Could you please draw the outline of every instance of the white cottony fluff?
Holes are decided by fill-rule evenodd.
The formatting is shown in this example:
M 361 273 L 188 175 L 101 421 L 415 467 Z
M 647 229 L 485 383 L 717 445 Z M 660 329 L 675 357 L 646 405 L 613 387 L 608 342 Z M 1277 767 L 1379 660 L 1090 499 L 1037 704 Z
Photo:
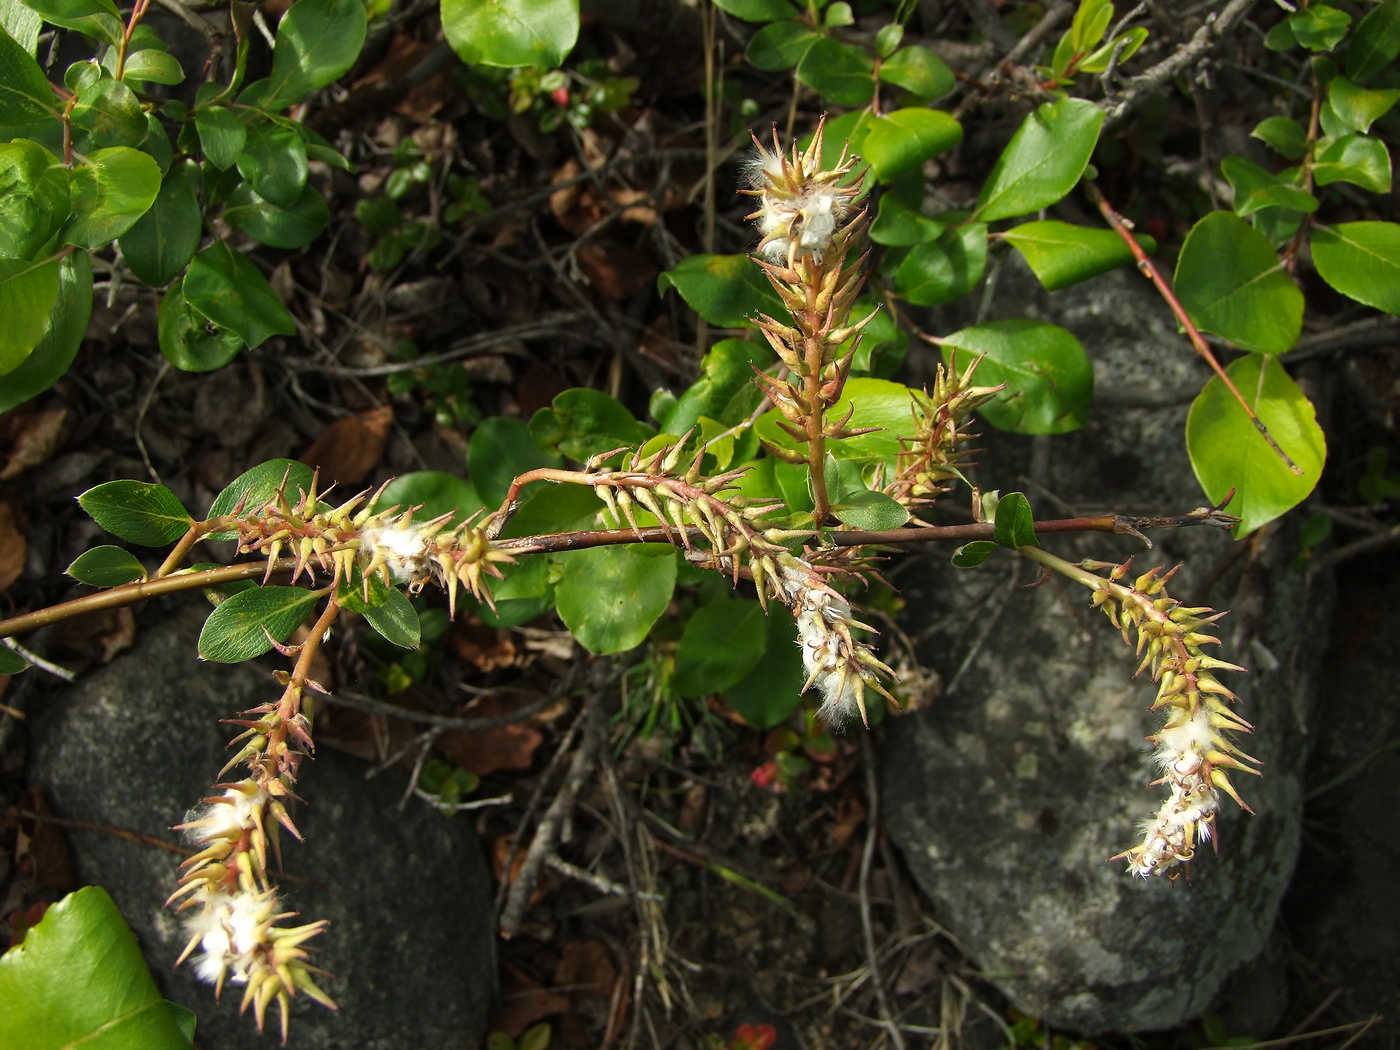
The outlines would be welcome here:
M 372 558 L 381 557 L 395 583 L 402 584 L 415 582 L 430 570 L 431 539 L 420 526 L 411 525 L 393 525 L 366 529 L 362 537 L 361 550 Z

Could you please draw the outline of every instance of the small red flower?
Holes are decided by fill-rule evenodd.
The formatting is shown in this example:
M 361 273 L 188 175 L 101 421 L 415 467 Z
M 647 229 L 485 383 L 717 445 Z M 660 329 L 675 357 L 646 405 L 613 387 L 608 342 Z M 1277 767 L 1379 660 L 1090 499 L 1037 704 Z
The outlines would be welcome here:
M 742 1023 L 736 1029 L 734 1038 L 730 1044 L 729 1050 L 768 1050 L 777 1042 L 777 1032 L 775 1027 L 768 1023 Z

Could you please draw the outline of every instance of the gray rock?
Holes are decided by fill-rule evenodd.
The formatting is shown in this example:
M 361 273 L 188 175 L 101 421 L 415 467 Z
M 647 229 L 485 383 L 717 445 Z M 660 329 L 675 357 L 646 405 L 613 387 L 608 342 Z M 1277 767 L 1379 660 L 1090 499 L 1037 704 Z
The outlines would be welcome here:
M 283 881 L 284 901 L 305 919 L 328 918 L 332 925 L 312 943 L 321 950 L 315 962 L 336 976 L 322 985 L 340 1006 L 335 1014 L 300 997 L 294 1002 L 291 1047 L 402 1050 L 478 1047 L 495 978 L 490 880 L 469 822 L 444 818 L 421 804 L 397 812 L 403 774 L 395 772 L 365 781 L 365 764 L 324 749 L 303 766 L 299 789 L 308 802 L 296 816 L 306 844 L 282 839 L 287 871 L 307 882 Z M 191 607 L 167 622 L 145 631 L 132 652 L 32 710 L 30 779 L 43 786 L 56 812 L 172 840 L 169 830 L 208 789 L 223 759 L 231 728 L 218 722 L 271 697 L 277 685 L 259 668 L 197 663 L 196 640 L 203 611 Z M 267 1035 L 259 1037 L 251 1017 L 238 1015 L 239 989 L 229 988 L 219 1004 L 188 968 L 170 969 L 183 946 L 178 920 L 162 903 L 174 887 L 178 857 L 104 834 L 74 830 L 72 838 L 82 879 L 106 887 L 139 939 L 164 995 L 198 1014 L 197 1039 L 206 1050 L 255 1050 L 276 1044 L 275 1007 Z
M 1137 662 L 1082 586 L 1058 578 L 1033 589 L 1034 566 L 1005 555 L 972 572 L 952 569 L 945 551 L 931 552 L 898 579 L 910 609 L 904 627 L 919 640 L 922 661 L 939 669 L 950 688 L 927 711 L 892 721 L 880 762 L 890 832 L 944 924 L 992 982 L 1022 1010 L 1056 1026 L 1091 1033 L 1172 1027 L 1205 1011 L 1229 975 L 1257 955 L 1265 943 L 1298 852 L 1304 723 L 1329 616 L 1291 565 L 1289 541 L 1266 534 L 1247 575 L 1256 616 L 1235 616 L 1224 623 L 1222 655 L 1255 670 L 1221 676 L 1243 699 L 1241 713 L 1258 727 L 1240 746 L 1265 762 L 1265 776 L 1232 778 L 1257 815 L 1241 814 L 1227 798 L 1219 824 L 1220 856 L 1201 850 L 1189 882 L 1139 881 L 1106 858 L 1142 840 L 1137 828 L 1163 801 L 1143 740 L 1162 720 L 1148 711 L 1156 687 L 1131 677 Z M 1204 502 L 1185 455 L 1183 429 L 1188 404 L 1206 377 L 1163 306 L 1134 273 L 1111 274 L 1051 300 L 1022 273 L 1011 272 L 993 300 L 1075 331 L 1094 359 L 1098 392 L 1089 425 L 1074 435 L 1030 440 L 988 432 L 977 478 L 984 487 L 1026 491 L 1039 517 L 1099 512 L 1180 513 Z M 1123 536 L 1051 537 L 1043 546 L 1073 562 L 1087 556 L 1114 562 L 1138 550 L 1137 569 L 1186 561 L 1170 592 L 1187 599 L 1230 545 L 1227 535 L 1200 528 L 1155 534 L 1155 552 Z M 1227 608 L 1243 599 L 1216 583 L 1208 603 Z

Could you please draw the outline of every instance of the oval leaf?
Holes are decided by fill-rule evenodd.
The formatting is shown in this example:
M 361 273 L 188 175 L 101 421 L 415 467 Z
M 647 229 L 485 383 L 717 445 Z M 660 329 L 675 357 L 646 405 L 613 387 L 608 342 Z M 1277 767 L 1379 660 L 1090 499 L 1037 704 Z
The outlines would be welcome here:
M 48 389 L 64 374 L 75 357 L 86 332 L 92 305 L 92 281 L 90 260 L 87 252 L 79 250 L 72 253 L 60 263 L 58 294 L 40 341 L 19 367 L 7 374 L 0 384 L 0 412 L 4 412 Z
M 747 723 L 759 729 L 767 729 L 782 723 L 799 705 L 801 692 L 806 676 L 796 625 L 788 610 L 775 602 L 770 604 L 766 622 L 764 654 L 751 672 L 724 692 L 725 698 Z
M 899 110 L 871 120 L 862 147 L 862 155 L 873 167 L 881 181 L 889 181 L 904 173 L 921 167 L 925 161 L 957 145 L 962 139 L 962 126 L 948 114 L 930 109 L 912 108 Z
M 266 279 L 254 264 L 242 254 L 235 252 L 224 242 L 217 242 L 199 253 L 190 264 L 183 282 L 183 293 L 192 308 L 217 325 L 235 332 L 251 347 L 256 347 L 274 334 L 293 335 L 297 328 L 290 314 L 272 290 Z
M 287 11 L 278 26 L 275 41 L 273 65 L 262 107 L 273 112 L 300 101 L 310 93 L 337 80 L 351 68 L 363 48 L 367 27 L 367 15 L 363 0 L 298 0 Z
M 118 240 L 123 253 L 133 273 L 144 282 L 155 287 L 164 287 L 184 270 L 196 252 L 203 232 L 202 215 L 197 195 L 197 185 L 200 175 L 198 166 L 192 161 L 186 160 L 169 168 L 152 207 Z
M 782 303 L 761 268 L 747 255 L 700 255 L 689 256 L 672 269 L 661 274 L 657 280 L 658 292 L 662 294 L 673 286 L 690 307 L 712 324 L 727 328 L 749 325 L 749 319 L 759 313 L 782 317 Z
M 746 57 L 751 65 L 760 70 L 775 72 L 790 69 L 798 65 L 811 47 L 819 38 L 818 34 L 805 24 L 795 20 L 784 20 L 775 22 L 760 29 L 750 41 L 746 50 Z
M 868 490 L 860 490 L 843 495 L 838 503 L 832 506 L 832 513 L 844 524 L 854 529 L 877 531 L 899 528 L 909 519 L 909 510 L 885 493 Z
M 392 644 L 407 649 L 417 648 L 421 639 L 421 625 L 418 613 L 409 600 L 399 589 L 389 587 L 384 602 L 364 612 L 364 617 L 377 632 Z
M 1193 469 L 1207 497 L 1218 503 L 1232 488 L 1237 492 L 1228 509 L 1241 518 L 1236 535 L 1243 537 L 1302 501 L 1314 489 L 1326 458 L 1326 443 L 1311 403 L 1274 357 L 1251 354 L 1233 363 L 1226 371 L 1280 447 L 1304 472 L 1295 476 L 1251 422 L 1238 402 L 1218 378 L 1212 378 L 1192 405 L 1187 422 L 1187 446 Z
M 1312 259 L 1320 276 L 1337 291 L 1357 301 L 1392 314 L 1400 314 L 1400 225 L 1384 222 L 1355 222 L 1315 228 L 1311 240 Z
M 797 78 L 826 98 L 841 105 L 854 107 L 865 106 L 872 99 L 874 92 L 874 62 L 869 53 L 862 48 L 839 41 L 832 37 L 823 37 L 812 44 L 803 56 L 797 68 Z
M 1081 343 L 1067 330 L 1044 322 L 1029 320 L 1002 320 L 956 332 L 943 341 L 944 358 L 951 366 L 954 350 L 985 355 L 977 367 L 977 383 L 988 385 L 1006 383 L 1006 389 L 978 411 L 988 422 L 999 429 L 1028 434 L 1056 434 L 1079 429 L 1087 416 L 1093 393 L 1093 369 Z
M 687 623 L 677 647 L 676 671 L 672 683 L 677 692 L 684 696 L 701 697 L 730 688 L 747 676 L 763 657 L 767 641 L 763 610 L 756 600 L 722 597 L 698 608 Z
M 999 158 L 981 192 L 974 215 L 985 223 L 1026 214 L 1049 206 L 1064 197 L 1080 179 L 1094 150 L 1105 114 L 1095 104 L 1081 99 L 1067 98 L 1042 105 L 1027 117 Z
M 169 362 L 183 371 L 206 372 L 221 368 L 234 358 L 245 343 L 241 336 L 212 322 L 188 303 L 183 291 L 184 277 L 170 287 L 162 300 L 158 313 L 158 342 L 162 353 Z
M 31 355 L 42 338 L 59 292 L 59 264 L 58 260 L 30 261 L 0 258 L 0 318 L 4 319 L 0 326 L 0 375 L 14 371 Z
M 238 170 L 261 198 L 281 207 L 291 207 L 299 200 L 306 185 L 308 170 L 308 158 L 304 142 L 293 129 L 268 121 L 257 121 L 246 126 L 246 139 L 243 151 L 236 161 Z M 298 0 L 304 4 L 310 0 Z
M 987 259 L 987 229 L 984 223 L 970 223 L 965 225 L 947 229 L 931 242 L 916 245 L 905 255 L 896 273 L 896 288 L 903 297 L 913 304 L 924 306 L 939 305 L 961 297 L 975 286 L 984 273 Z
M 43 70 L 29 52 L 18 43 L 0 25 L 0 127 L 16 127 L 34 124 L 55 116 L 57 112 L 55 95 Z
M 606 546 L 562 554 L 562 576 L 555 591 L 558 613 L 575 638 L 590 652 L 601 655 L 627 651 L 642 643 L 655 620 L 665 611 L 673 592 L 677 570 L 674 553 L 658 558 L 634 551 L 630 546 Z
M 541 449 L 532 436 L 528 425 L 521 420 L 505 417 L 492 417 L 484 420 L 472 436 L 469 453 L 470 475 L 482 501 L 494 508 L 502 503 L 514 478 L 536 468 L 561 465 L 562 459 Z
M 104 246 L 129 230 L 152 205 L 161 187 L 160 166 L 148 155 L 130 147 L 114 147 L 95 151 L 88 155 L 85 162 L 74 167 L 71 176 L 71 198 L 74 215 L 65 232 L 67 243 L 94 250 Z
M 927 100 L 942 96 L 952 90 L 955 82 L 952 72 L 942 58 L 930 49 L 916 45 L 900 49 L 883 62 L 880 69 L 880 79 L 905 89 L 915 96 Z
M 103 545 L 84 552 L 66 569 L 66 573 L 81 583 L 98 587 L 114 587 L 146 577 L 145 569 L 137 558 L 125 549 L 110 545 Z
M 195 111 L 194 119 L 202 150 L 210 162 L 218 169 L 225 170 L 233 166 L 243 152 L 246 141 L 247 131 L 242 121 L 224 106 L 203 106 Z
M 1023 223 L 1002 234 L 1022 255 L 1046 290 L 1058 290 L 1133 262 L 1133 253 L 1114 231 L 1073 225 L 1055 221 Z M 1144 235 L 1135 237 L 1149 253 L 1156 250 L 1155 242 Z
M 1011 492 L 1000 498 L 996 506 L 994 527 L 995 543 L 1013 550 L 1025 546 L 1039 546 L 1034 529 L 1034 517 L 1027 499 L 1021 492 Z
M 422 507 L 415 515 L 415 520 L 427 520 L 449 512 L 454 512 L 456 522 L 464 521 L 483 508 L 484 504 L 476 488 L 470 481 L 455 474 L 436 471 L 418 471 L 405 474 L 395 479 L 387 486 L 376 505 L 378 509 Z
M 529 66 L 552 68 L 559 67 L 576 43 L 579 26 L 579 0 L 442 0 L 441 15 L 445 37 L 461 59 L 468 64 L 507 67 Z
M 130 542 L 153 547 L 173 543 L 183 537 L 194 522 L 192 518 L 172 492 L 163 486 L 132 480 L 117 480 L 91 488 L 77 498 L 80 505 L 104 530 Z
M 20 260 L 33 258 L 67 220 L 70 208 L 68 170 L 53 154 L 35 142 L 20 139 L 0 145 L 0 258 Z
M 260 197 L 249 183 L 242 183 L 235 189 L 222 217 L 232 226 L 243 231 L 261 244 L 280 249 L 295 249 L 310 243 L 326 228 L 331 217 L 322 193 L 310 185 L 304 186 L 298 200 L 289 207 L 278 206 Z
M 234 663 L 250 659 L 271 649 L 274 641 L 283 642 L 304 622 L 318 599 L 318 594 L 299 587 L 281 586 L 261 586 L 240 591 L 227 598 L 212 611 L 202 628 L 198 643 L 199 654 L 204 659 L 215 662 Z
M 242 512 L 256 510 L 269 502 L 280 492 L 284 492 L 289 501 L 296 502 L 300 493 L 309 491 L 314 473 L 310 467 L 298 461 L 287 459 L 275 459 L 258 465 L 244 472 L 221 491 L 211 504 L 205 520 L 235 513 L 242 505 Z M 208 534 L 209 540 L 229 540 L 237 537 L 235 531 Z

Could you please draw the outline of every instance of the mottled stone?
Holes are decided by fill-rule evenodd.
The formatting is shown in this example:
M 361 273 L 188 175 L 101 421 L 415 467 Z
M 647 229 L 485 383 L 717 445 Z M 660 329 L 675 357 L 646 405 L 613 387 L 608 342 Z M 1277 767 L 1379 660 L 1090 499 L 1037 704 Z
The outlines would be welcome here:
M 292 1047 L 375 1050 L 479 1047 L 494 980 L 490 879 L 471 826 L 419 804 L 397 811 L 404 775 L 396 771 L 366 781 L 365 764 L 325 749 L 303 767 L 298 789 L 308 801 L 296 816 L 306 844 L 283 839 L 286 870 L 305 882 L 283 881 L 285 903 L 307 920 L 327 917 L 332 925 L 317 941 L 316 963 L 336 976 L 321 983 L 341 1007 L 335 1014 L 300 997 L 292 1011 Z M 133 652 L 35 707 L 30 722 L 32 757 L 29 773 L 60 815 L 174 840 L 169 830 L 208 789 L 225 757 L 231 728 L 218 722 L 273 696 L 277 687 L 261 668 L 199 663 L 196 640 L 203 610 L 192 606 L 171 620 L 143 632 Z M 164 995 L 196 1012 L 200 1044 L 212 1050 L 260 1050 L 276 1043 L 274 1035 L 258 1036 L 251 1017 L 237 1015 L 239 988 L 227 988 L 221 1004 L 185 967 L 171 971 L 183 944 L 178 919 L 162 904 L 176 883 L 176 855 L 95 832 L 71 831 L 81 879 L 105 887 L 135 931 Z

